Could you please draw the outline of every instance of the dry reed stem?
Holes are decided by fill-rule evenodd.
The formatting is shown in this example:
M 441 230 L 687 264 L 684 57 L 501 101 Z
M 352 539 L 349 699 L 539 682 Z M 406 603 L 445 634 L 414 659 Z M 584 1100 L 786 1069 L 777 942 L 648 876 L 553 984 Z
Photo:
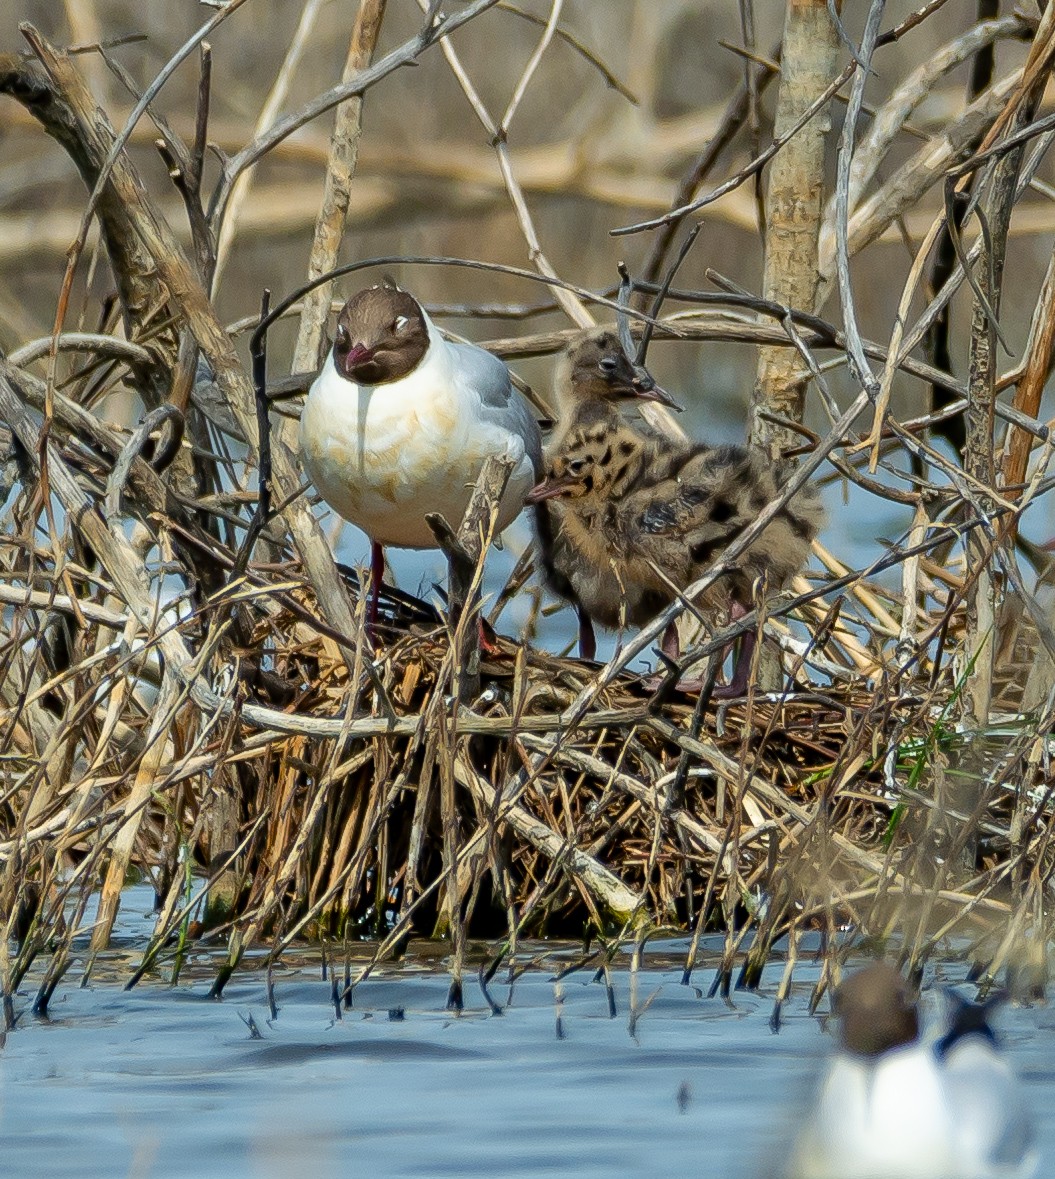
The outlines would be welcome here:
M 336 265 L 351 199 L 362 131 L 363 97 L 355 97 L 337 108 L 325 178 L 324 195 L 317 218 L 308 269 L 308 280 L 318 278 Z M 316 367 L 319 361 L 330 294 L 330 284 L 323 284 L 305 296 L 299 333 L 293 356 L 292 368 L 294 372 Z M 360 0 L 354 23 L 343 75 L 344 81 L 370 65 L 384 17 L 387 0 Z
M 296 30 L 279 71 L 257 119 L 253 134 L 256 139 L 272 129 L 288 95 L 289 90 L 314 31 L 316 21 L 322 6 L 322 0 L 305 0 Z M 246 167 L 238 176 L 232 186 L 224 207 L 224 214 L 218 226 L 218 232 L 212 276 L 212 292 L 216 291 L 221 284 L 239 226 L 242 210 L 249 198 L 253 177 L 252 168 Z
M 824 157 L 830 121 L 827 110 L 804 125 L 775 158 L 770 168 L 766 197 L 764 297 L 782 305 L 814 311 L 819 283 L 817 248 L 824 202 Z M 787 5 L 774 133 L 777 138 L 787 133 L 828 89 L 836 70 L 838 37 L 825 0 Z M 769 417 L 760 416 L 761 411 L 798 423 L 803 417 L 805 385 L 799 360 L 793 348 L 760 348 L 756 383 L 752 396 L 751 441 L 776 459 L 795 438 L 787 429 L 776 426 Z

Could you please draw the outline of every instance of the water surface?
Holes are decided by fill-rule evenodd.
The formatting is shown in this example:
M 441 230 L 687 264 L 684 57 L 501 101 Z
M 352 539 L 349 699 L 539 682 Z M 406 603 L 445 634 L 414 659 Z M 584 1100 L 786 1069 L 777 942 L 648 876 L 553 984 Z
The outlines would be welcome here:
M 714 939 L 690 987 L 680 984 L 685 941 L 653 945 L 635 982 L 638 1006 L 652 1000 L 629 1034 L 631 975 L 625 965 L 613 972 L 616 1014 L 611 1018 L 605 989 L 585 970 L 554 984 L 554 972 L 577 958 L 578 949 L 532 944 L 522 961 L 539 961 L 510 987 L 498 975 L 490 989 L 503 1014 L 492 1014 L 473 975 L 466 979 L 464 1013 L 445 1011 L 449 981 L 433 948 L 364 982 L 338 1020 L 317 950 L 305 949 L 275 973 L 278 1019 L 269 1020 L 264 974 L 251 968 L 234 976 L 221 1003 L 205 998 L 218 961 L 204 953 L 192 960 L 178 988 L 147 980 L 129 993 L 101 975 L 83 990 L 74 971 L 56 993 L 49 1021 L 31 1015 L 32 989 L 18 996 L 19 1021 L 0 1052 L 0 1174 L 12 1176 L 288 1177 L 415 1176 L 714 1176 L 747 1179 L 771 1174 L 786 1150 L 787 1133 L 832 1040 L 806 1008 L 815 968 L 804 962 L 779 1035 L 770 1031 L 771 1002 L 784 965 L 777 959 L 766 971 L 760 992 L 707 998 L 719 941 Z M 1042 1007 L 1005 1009 L 999 1022 L 1005 1042 L 1037 1114 L 1055 1104 L 1055 1015 Z M 1055 1124 L 1038 1126 L 1046 1176 L 1055 1162 Z M 115 962 L 127 953 L 137 915 L 127 903 Z M 951 964 L 931 976 L 957 982 L 964 968 Z M 251 1017 L 262 1037 L 254 1040 L 242 1017 Z

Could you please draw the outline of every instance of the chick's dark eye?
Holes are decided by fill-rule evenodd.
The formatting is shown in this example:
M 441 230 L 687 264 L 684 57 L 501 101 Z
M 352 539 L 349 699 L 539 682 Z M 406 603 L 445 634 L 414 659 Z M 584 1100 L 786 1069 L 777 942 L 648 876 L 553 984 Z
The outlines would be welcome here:
M 569 462 L 568 465 L 568 472 L 572 475 L 580 475 L 586 468 L 587 464 L 587 460 L 583 459 L 577 459 Z
M 617 370 L 617 361 L 611 357 L 605 357 L 600 360 L 599 365 L 601 372 L 606 375 L 612 375 Z

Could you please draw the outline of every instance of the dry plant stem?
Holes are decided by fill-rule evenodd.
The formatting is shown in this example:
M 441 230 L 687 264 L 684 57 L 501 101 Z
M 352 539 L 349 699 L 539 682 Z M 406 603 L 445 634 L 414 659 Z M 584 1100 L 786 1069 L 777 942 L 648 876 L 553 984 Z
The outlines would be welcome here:
M 206 276 L 210 273 L 213 262 L 213 244 L 201 202 L 200 185 L 200 170 L 185 144 L 156 107 L 152 105 L 146 110 L 161 136 L 154 143 L 168 170 L 171 181 L 180 194 L 190 228 L 200 275 Z M 136 101 L 142 96 L 135 82 L 118 60 L 104 51 L 103 55 L 109 68 Z M 208 95 L 208 79 L 211 59 L 208 44 L 202 44 L 203 79 L 206 99 Z M 198 114 L 203 122 L 207 121 L 207 108 Z
M 977 142 L 996 119 L 1021 80 L 1020 69 L 1000 80 L 948 124 L 852 213 L 848 229 L 848 253 L 852 257 L 878 238 L 893 224 L 907 213 L 933 185 L 941 180 L 949 167 L 973 144 Z M 820 271 L 825 284 L 820 304 L 826 297 L 835 265 L 835 236 L 822 236 L 819 257 Z
M 1024 368 L 1015 388 L 1013 408 L 1034 418 L 1039 414 L 1042 394 L 1051 372 L 1053 356 L 1055 352 L 1055 250 L 1049 261 L 1030 327 L 1030 332 L 1025 351 Z M 1016 425 L 1009 433 L 1002 464 L 1003 483 L 1012 498 L 1019 493 L 1014 489 L 1024 482 L 1030 453 L 1034 443 L 1030 432 Z
M 554 761 L 588 773 L 644 803 L 656 805 L 655 791 L 633 775 L 614 771 L 609 763 L 599 758 L 574 750 L 561 748 L 558 743 L 548 737 L 522 733 L 518 738 L 526 747 L 547 755 Z M 718 869 L 726 874 L 732 871 L 732 863 L 725 841 L 714 836 L 710 830 L 683 809 L 667 809 L 663 817 L 673 824 L 690 842 L 718 856 Z M 755 831 L 741 834 L 744 841 L 759 834 Z
M 426 515 L 426 519 L 448 561 L 448 610 L 452 625 L 452 651 L 455 663 L 456 699 L 473 699 L 478 694 L 480 682 L 479 605 L 478 597 L 484 559 L 494 536 L 498 508 L 513 468 L 512 459 L 492 456 L 485 461 L 456 536 L 441 516 Z
M 465 895 L 474 889 L 481 858 L 470 859 L 473 881 L 464 880 L 457 870 L 461 823 L 455 790 L 458 713 L 464 698 L 476 698 L 480 688 L 479 589 L 487 550 L 495 535 L 499 505 L 513 467 L 512 459 L 490 457 L 483 467 L 456 537 L 441 516 L 425 516 L 449 562 L 449 612 L 452 624 L 448 663 L 452 688 L 450 710 L 442 699 L 435 729 L 440 785 L 440 803 L 445 887 L 442 900 L 446 929 L 452 940 L 451 983 L 447 1007 L 461 1009 L 468 915 L 462 902 Z
M 684 312 L 660 321 L 653 338 L 664 340 L 678 339 L 700 341 L 741 342 L 755 344 L 782 344 L 787 338 L 788 330 L 766 324 L 731 319 L 700 312 Z M 578 335 L 577 329 L 559 329 L 528 336 L 506 337 L 482 342 L 481 346 L 504 358 L 553 354 L 559 351 Z M 898 355 L 896 363 L 898 369 L 929 382 L 936 382 L 961 398 L 966 399 L 966 387 L 937 368 L 907 355 Z M 830 326 L 830 332 L 797 331 L 798 339 L 808 349 L 833 348 L 841 352 L 845 349 L 845 335 Z M 890 354 L 889 349 L 870 340 L 863 340 L 863 347 L 867 357 L 886 362 Z M 632 325 L 632 336 L 640 336 L 640 326 Z M 782 317 L 787 309 L 778 309 Z
M 619 877 L 581 849 L 571 846 L 547 825 L 520 808 L 506 805 L 494 788 L 463 759 L 459 756 L 454 765 L 459 779 L 490 813 L 501 813 L 503 821 L 508 823 L 552 862 L 564 865 L 574 875 L 581 878 L 588 891 L 602 902 L 606 910 L 622 922 L 629 921 L 641 906 L 641 897 L 625 886 Z
M 325 92 L 297 111 L 282 118 L 225 163 L 223 175 L 211 202 L 211 216 L 221 213 L 229 197 L 231 188 L 240 174 L 300 128 L 347 99 L 359 95 L 396 70 L 408 65 L 441 38 L 466 24 L 496 4 L 499 0 L 473 0 L 465 8 L 441 19 L 385 56 L 381 61 Z
M 1037 308 L 1031 325 L 1023 375 L 1015 392 L 1014 407 L 1032 417 L 1037 415 L 1044 386 L 1051 369 L 1053 347 L 1055 343 L 1055 315 L 1053 311 L 1055 258 L 1054 254 L 1049 263 Z M 1017 113 L 1011 132 L 1019 131 L 1032 119 L 1051 70 L 1051 56 L 1055 43 L 1055 15 L 1050 6 L 1043 11 L 1040 26 L 1027 63 L 1027 76 L 1031 65 L 1045 65 Z M 1004 464 L 1005 486 L 1015 486 L 1024 480 L 1029 450 L 1029 440 L 1018 431 L 1013 430 L 1008 441 Z
M 713 203 L 757 174 L 785 145 L 786 139 L 777 136 L 767 148 L 731 178 L 701 198 L 671 210 L 659 217 L 610 231 L 614 237 L 658 228 L 682 219 L 687 215 Z M 788 141 L 827 105 L 852 75 L 854 68 L 852 64 L 846 68 L 804 113 L 799 123 L 789 128 L 787 136 Z M 941 8 L 948 0 L 939 0 L 925 6 L 879 38 L 879 44 L 886 45 L 895 43 L 908 32 Z
M 897 368 L 896 363 L 897 357 L 905 353 L 903 342 L 905 328 L 908 323 L 912 301 L 924 276 L 924 269 L 934 244 L 939 238 L 945 228 L 944 218 L 936 218 L 917 251 L 905 283 L 895 318 L 887 356 L 877 395 L 870 440 L 871 452 L 869 471 L 874 473 L 878 465 L 882 440 L 885 430 L 885 421 Z
M 153 217 L 153 211 L 146 199 L 146 192 L 127 159 L 124 149 L 136 124 L 176 68 L 208 35 L 211 31 L 241 7 L 245 0 L 231 0 L 199 29 L 176 53 L 136 104 L 124 129 L 115 138 L 105 117 L 97 113 L 82 126 L 78 138 L 83 141 L 94 139 L 97 151 L 106 149 L 96 166 L 98 171 L 76 239 L 68 252 L 65 277 L 59 294 L 53 334 L 58 335 L 64 326 L 74 277 L 85 245 L 89 228 L 104 191 L 113 184 L 120 160 L 126 175 L 125 185 L 132 185 L 131 202 L 150 212 L 153 223 L 146 226 L 150 236 L 143 237 L 140 224 L 140 236 L 171 296 L 180 304 L 184 293 L 180 282 L 173 282 L 153 245 L 154 241 L 168 236 L 175 247 L 175 241 L 163 219 Z M 56 71 L 69 64 L 29 25 L 25 23 L 19 27 L 56 84 L 61 87 Z M 51 394 L 55 381 L 56 358 L 53 354 L 49 365 L 48 380 L 48 400 L 45 411 L 45 435 L 50 426 L 51 410 Z M 176 262 L 176 270 L 185 270 L 194 278 L 180 250 Z M 225 376 L 222 365 L 213 367 L 222 383 Z M 81 81 L 66 77 L 67 90 Z M 162 394 L 157 391 L 155 400 L 160 401 Z M 94 102 L 87 108 L 94 111 Z M 205 313 L 211 312 L 206 303 Z M 43 474 L 46 483 L 46 465 Z
M 885 0 L 872 0 L 864 33 L 840 141 L 834 209 L 836 237 L 836 262 L 840 297 L 847 341 L 847 359 L 851 375 L 874 403 L 878 398 L 879 384 L 868 363 L 857 323 L 851 273 L 849 269 L 849 183 L 855 144 L 856 126 L 863 102 L 863 96 Z
M 473 84 L 449 38 L 441 39 L 442 52 L 471 106 L 491 140 L 496 152 L 500 170 L 520 227 L 528 246 L 530 260 L 545 277 L 556 278 L 557 274 L 543 251 L 522 190 L 513 171 L 508 148 L 508 126 L 523 93 L 523 87 L 530 78 L 550 41 L 562 6 L 562 0 L 552 0 L 551 15 L 538 46 L 514 89 L 514 93 L 501 124 L 496 123 Z M 591 327 L 595 321 L 586 306 L 568 289 L 555 285 L 553 289 L 556 297 L 567 314 L 581 328 Z M 429 9 L 428 0 L 416 0 L 423 13 Z
M 308 270 L 309 279 L 317 278 L 336 265 L 351 197 L 351 187 L 357 164 L 362 124 L 363 96 L 355 96 L 337 108 L 322 203 L 317 219 Z M 294 372 L 315 368 L 319 363 L 332 286 L 324 283 L 305 296 L 292 367 Z M 344 82 L 371 64 L 388 0 L 360 0 L 344 70 Z
M 27 34 L 42 60 L 46 73 L 35 63 L 15 54 L 0 58 L 0 89 L 20 103 L 68 153 L 89 189 L 95 185 L 113 135 L 113 129 L 98 107 L 70 59 L 54 53 L 32 30 Z M 128 207 L 126 178 L 114 177 L 101 191 L 97 207 L 104 240 L 118 286 L 126 336 L 134 337 L 145 328 L 163 293 L 147 249 L 135 231 L 135 220 Z M 158 397 L 162 379 L 153 363 L 139 370 L 147 393 Z
M 919 588 L 921 555 L 915 555 L 906 559 L 902 573 L 902 604 L 903 612 L 900 626 L 899 643 L 906 654 L 916 655 L 917 629 L 920 610 L 920 599 Z M 908 542 L 911 547 L 917 547 L 923 543 L 930 521 L 928 514 L 922 504 L 918 504 L 915 509 L 912 527 L 909 534 Z
M 979 529 L 967 538 L 967 559 L 970 567 L 980 570 L 967 593 L 967 656 L 974 661 L 964 698 L 971 720 L 977 729 L 988 723 L 992 693 L 996 636 L 997 589 L 992 568 L 993 549 L 988 537 Z M 976 300 L 973 307 L 969 371 L 969 397 L 966 415 L 965 469 L 981 485 L 995 488 L 995 468 L 993 448 L 995 361 L 996 337 L 994 327 L 985 308 Z M 996 314 L 1000 301 L 1000 278 L 1003 268 L 1006 233 L 1011 211 L 1009 201 L 1003 201 L 995 208 L 998 198 L 1011 196 L 1006 185 L 1000 186 L 994 176 L 993 198 L 988 207 L 995 213 L 998 224 L 990 220 L 991 248 L 982 252 L 979 280 L 986 297 Z M 1013 190 L 1014 172 L 1008 178 Z
M 149 634 L 156 634 L 158 646 L 165 657 L 167 667 L 186 685 L 192 698 L 209 713 L 222 709 L 229 713 L 233 703 L 220 700 L 199 677 L 199 666 L 187 648 L 181 635 L 174 629 L 158 625 L 158 605 L 150 591 L 139 559 L 122 533 L 108 528 L 51 442 L 47 442 L 46 453 L 51 488 L 68 516 L 75 521 L 86 542 L 91 546 L 118 594 L 122 597 L 142 628 Z M 0 374 L 0 417 L 7 421 L 21 442 L 39 476 L 38 427 L 23 408 L 14 387 Z
M 766 198 L 766 233 L 763 296 L 775 302 L 813 312 L 818 286 L 817 244 L 824 201 L 824 152 L 831 119 L 827 108 L 798 130 L 771 163 Z M 825 0 L 791 0 L 787 3 L 774 134 L 779 140 L 828 88 L 836 71 L 839 40 Z M 797 439 L 787 430 L 760 416 L 762 410 L 796 422 L 802 420 L 805 388 L 801 363 L 794 347 L 760 349 L 756 382 L 752 394 L 750 440 L 775 459 Z
M 23 367 L 49 355 L 53 348 L 60 352 L 67 351 L 84 351 L 146 367 L 154 362 L 149 350 L 136 343 L 114 336 L 97 333 L 81 332 L 61 333 L 57 338 L 50 336 L 31 341 L 12 351 L 8 356 L 8 362 L 14 366 Z
M 166 757 L 166 745 L 170 738 L 170 731 L 182 694 L 178 681 L 171 675 L 166 675 L 159 694 L 145 752 L 124 805 L 124 816 L 119 830 L 112 840 L 110 859 L 100 898 L 97 918 L 91 935 L 90 952 L 94 954 L 107 947 L 120 904 L 120 894 L 125 885 L 135 842 L 146 806 L 156 786 L 160 768 Z
M 182 312 L 248 437 L 255 437 L 255 416 L 251 389 L 231 340 L 219 323 L 206 294 L 174 233 L 152 204 L 138 172 L 113 138 L 107 124 L 96 117 L 94 103 L 85 110 L 83 103 L 90 100 L 69 59 L 60 56 L 36 34 L 31 34 L 34 48 L 47 69 L 56 92 L 77 112 L 76 132 L 82 153 L 92 162 L 94 189 L 103 194 L 112 191 L 122 207 L 129 239 L 141 242 L 150 261 L 142 264 L 143 272 L 161 281 L 154 291 L 168 294 Z M 121 282 L 120 268 L 136 264 L 119 253 L 111 258 Z M 44 127 L 76 158 L 75 150 L 46 122 Z
M 450 938 L 452 951 L 449 966 L 451 980 L 446 1007 L 459 1011 L 463 1006 L 462 987 L 466 935 L 464 919 L 463 894 L 459 884 L 458 864 L 460 839 L 460 821 L 455 788 L 455 760 L 456 736 L 452 733 L 445 706 L 441 705 L 437 721 L 437 742 L 442 858 L 444 886 L 440 902 L 440 923 L 435 933 Z M 452 702 L 455 713 L 460 705 L 456 694 Z
M 876 113 L 867 131 L 862 137 L 855 153 L 849 184 L 849 206 L 852 211 L 856 210 L 864 193 L 894 145 L 911 115 L 930 95 L 936 86 L 949 72 L 980 51 L 998 40 L 1013 37 L 1023 32 L 1023 23 L 1016 15 L 997 20 L 981 22 L 948 43 L 932 55 L 901 83 Z M 827 253 L 833 245 L 833 222 L 830 209 L 822 235 L 822 253 Z
M 768 65 L 753 66 L 748 62 L 747 69 L 755 71 L 749 75 L 750 82 L 742 83 L 727 107 L 717 128 L 687 174 L 680 183 L 672 204 L 675 210 L 689 205 L 701 183 L 706 179 L 721 153 L 733 140 L 750 115 L 752 104 L 779 72 Z M 656 282 L 662 272 L 663 264 L 684 217 L 678 217 L 665 223 L 658 229 L 648 257 L 642 269 L 644 281 Z
M 278 74 L 258 118 L 253 137 L 258 138 L 272 127 L 285 102 L 292 82 L 315 26 L 316 20 L 325 0 L 305 0 L 297 27 Z M 219 289 L 234 241 L 241 212 L 248 199 L 252 183 L 252 172 L 248 168 L 239 175 L 232 188 L 224 210 L 222 222 L 217 226 L 214 221 L 213 232 L 218 232 L 216 256 L 211 286 L 213 294 Z
M 982 302 L 977 298 L 973 308 L 969 373 L 969 398 L 966 416 L 965 468 L 980 484 L 995 488 L 996 476 L 993 433 L 996 371 L 996 326 Z M 991 543 L 984 534 L 976 532 L 967 541 L 968 562 L 982 570 L 967 594 L 967 642 L 969 655 L 975 659 L 966 694 L 970 717 L 977 728 L 988 723 L 992 696 L 998 589 L 991 563 Z M 989 232 L 984 245 L 978 281 L 994 315 L 999 312 L 1007 238 L 1016 190 L 1016 183 L 1024 149 L 1023 144 L 995 161 L 986 207 Z M 1046 71 L 1033 85 L 1019 106 L 1009 128 L 1012 134 L 1030 122 L 1046 81 Z M 1049 16 L 1047 23 L 1049 37 L 1055 35 Z
M 866 341 L 866 353 L 872 357 L 885 359 L 889 369 L 891 364 L 901 367 L 903 359 L 916 348 L 935 324 L 966 277 L 963 266 L 958 263 L 941 290 L 928 304 L 913 326 L 906 331 L 905 322 L 915 286 L 922 276 L 926 258 L 917 256 L 905 286 L 892 340 L 892 345 L 881 358 Z M 1046 150 L 1046 144 L 1042 143 L 1019 181 L 1015 200 L 1020 199 Z M 944 212 L 931 225 L 917 254 L 925 255 L 944 227 Z M 1016 423 L 1015 408 L 996 402 L 995 412 L 1009 422 Z M 976 263 L 985 243 L 980 235 L 967 254 L 967 262 Z M 952 391 L 947 378 L 924 377 L 931 383 Z M 1028 418 L 1018 423 L 1029 429 Z M 1013 384 L 1015 379 L 1013 375 L 1007 379 L 1006 384 Z M 892 379 L 889 372 L 884 377 L 884 382 Z M 931 372 L 936 374 L 941 371 L 931 367 Z M 944 412 L 951 412 L 951 404 Z M 961 393 L 966 398 L 966 387 Z

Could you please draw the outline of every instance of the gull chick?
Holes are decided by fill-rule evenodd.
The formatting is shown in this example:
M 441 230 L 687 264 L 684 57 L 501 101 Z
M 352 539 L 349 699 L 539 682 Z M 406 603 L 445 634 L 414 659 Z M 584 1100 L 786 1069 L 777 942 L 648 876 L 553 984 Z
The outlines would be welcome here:
M 529 494 L 530 502 L 555 501 L 561 503 L 560 545 L 554 547 L 554 563 L 568 580 L 575 599 L 592 620 L 610 626 L 645 623 L 701 576 L 781 491 L 790 471 L 774 466 L 758 452 L 742 446 L 715 447 L 645 434 L 610 413 L 590 415 L 547 450 L 545 479 Z M 755 581 L 764 577 L 769 592 L 779 591 L 801 570 L 825 515 L 816 489 L 807 486 L 778 511 L 766 527 L 696 602 L 707 610 L 726 609 L 733 619 L 744 616 L 752 602 Z M 731 683 L 718 694 L 738 695 L 745 691 L 753 646 L 753 634 L 744 635 Z M 663 639 L 664 653 L 677 659 L 677 632 L 672 623 Z
M 551 456 L 559 455 L 573 435 L 588 425 L 618 431 L 623 429 L 636 446 L 639 439 L 658 442 L 662 437 L 638 416 L 633 425 L 628 407 L 648 400 L 681 409 L 656 383 L 647 372 L 629 361 L 615 332 L 607 330 L 581 335 L 563 354 L 557 366 L 554 388 L 558 420 L 545 452 Z M 590 615 L 604 621 L 619 618 L 619 602 L 611 609 L 607 600 L 613 591 L 611 575 L 584 556 L 566 526 L 564 505 L 560 498 L 535 499 L 536 528 L 541 565 L 547 586 L 575 607 L 579 625 L 579 653 L 584 660 L 596 657 L 596 640 Z M 636 615 L 647 609 L 635 601 L 630 612 Z M 585 601 L 577 593 L 576 584 L 582 589 Z
M 425 513 L 441 513 L 454 527 L 461 521 L 480 470 L 489 456 L 508 457 L 515 463 L 499 508 L 498 529 L 505 529 L 520 512 L 526 493 L 540 476 L 542 439 L 532 410 L 511 384 L 509 371 L 502 361 L 475 345 L 446 341 L 414 297 L 388 282 L 356 293 L 340 312 L 334 345 L 309 393 L 300 423 L 300 449 L 305 470 L 324 500 L 346 520 L 361 528 L 372 541 L 370 619 L 373 624 L 384 566 L 383 545 L 424 550 L 437 547 Z
M 1035 1173 L 1037 1161 L 1019 1084 L 1000 1051 L 983 1006 L 967 1003 L 949 993 L 950 1010 L 940 1039 L 922 1040 L 915 994 L 893 966 L 877 963 L 852 975 L 837 990 L 832 1008 L 840 1021 L 840 1041 L 794 1151 L 790 1179 L 1023 1179 Z

